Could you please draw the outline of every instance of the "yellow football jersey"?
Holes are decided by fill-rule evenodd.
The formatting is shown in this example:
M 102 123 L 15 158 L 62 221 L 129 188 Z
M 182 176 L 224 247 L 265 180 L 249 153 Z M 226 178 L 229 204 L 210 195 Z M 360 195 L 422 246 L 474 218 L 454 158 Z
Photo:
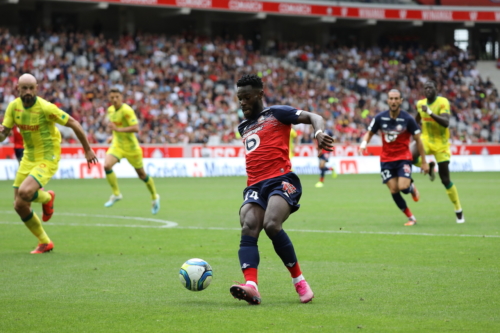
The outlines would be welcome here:
M 138 124 L 138 121 L 134 111 L 129 105 L 123 103 L 117 111 L 113 105 L 109 107 L 107 111 L 107 115 L 108 119 L 116 125 L 116 127 L 121 128 L 132 126 Z M 113 136 L 112 145 L 125 151 L 130 150 L 138 149 L 140 146 L 135 134 L 131 132 L 127 133 L 113 131 Z
M 60 146 L 61 140 L 61 135 L 54 123 L 66 125 L 70 116 L 55 105 L 37 96 L 34 105 L 28 108 L 24 108 L 21 98 L 18 98 L 11 102 L 7 108 L 3 122 L 3 126 L 11 128 L 16 124 L 19 129 L 24 141 L 24 158 L 32 162 L 42 160 L 55 161 L 59 160 L 61 150 Z
M 289 154 L 290 158 L 293 158 L 295 154 L 294 151 L 294 146 L 295 148 L 294 142 L 295 144 L 295 139 L 298 135 L 298 134 L 294 128 L 291 128 L 290 135 L 289 150 Z
M 422 99 L 417 102 L 417 110 L 419 113 L 422 120 L 422 139 L 434 145 L 449 146 L 449 138 L 450 136 L 449 129 L 444 127 L 440 125 L 430 116 L 425 112 L 422 111 L 422 105 L 426 105 L 433 113 L 437 115 L 444 114 L 450 114 L 450 107 L 449 102 L 446 98 L 438 96 L 432 104 L 428 105 L 427 103 L 427 99 Z

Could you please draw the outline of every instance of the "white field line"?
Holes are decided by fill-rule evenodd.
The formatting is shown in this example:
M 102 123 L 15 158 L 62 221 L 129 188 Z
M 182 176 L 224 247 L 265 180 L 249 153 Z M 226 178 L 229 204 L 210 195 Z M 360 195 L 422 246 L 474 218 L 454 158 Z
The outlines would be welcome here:
M 158 219 L 140 217 L 120 216 L 95 214 L 73 213 L 56 213 L 55 215 L 87 217 L 106 218 L 143 221 L 160 223 L 163 224 L 158 226 L 138 225 L 110 224 L 97 223 L 95 224 L 69 223 L 44 223 L 44 225 L 59 226 L 57 225 L 68 226 L 111 227 L 149 228 L 174 228 L 181 229 L 204 230 L 240 231 L 240 228 L 210 227 L 182 226 L 178 226 L 178 223 L 170 221 Z M 417 236 L 444 237 L 469 237 L 500 238 L 500 235 L 482 235 L 460 234 L 436 234 L 426 233 L 404 232 L 367 231 L 326 230 L 291 229 L 285 229 L 288 231 L 294 232 L 317 233 L 344 234 L 371 234 L 376 235 Z M 21 222 L 16 222 L 0 221 L 0 224 L 7 224 L 11 225 L 20 224 Z M 16 214 L 12 211 L 0 211 L 0 214 Z
M 50 225 L 81 226 L 89 226 L 112 227 L 122 227 L 145 228 L 169 228 L 176 227 L 178 224 L 175 222 L 165 220 L 150 218 L 139 217 L 107 215 L 95 214 L 71 213 L 55 213 L 54 215 L 70 216 L 85 217 L 90 217 L 112 219 L 116 219 L 131 220 L 152 222 L 159 223 L 163 224 L 159 226 L 151 225 L 153 226 L 143 225 L 134 225 L 112 224 L 91 224 L 69 223 L 45 223 L 43 224 Z M 16 214 L 15 212 L 11 211 L 0 211 L 0 214 Z M 0 221 L 0 224 L 19 224 L 15 222 L 6 222 Z

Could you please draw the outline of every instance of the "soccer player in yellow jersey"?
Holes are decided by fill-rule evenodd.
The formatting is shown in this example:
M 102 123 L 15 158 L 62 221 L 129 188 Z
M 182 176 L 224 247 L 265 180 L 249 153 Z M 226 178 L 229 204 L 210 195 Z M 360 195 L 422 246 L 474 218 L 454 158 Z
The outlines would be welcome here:
M 54 191 L 46 191 L 42 190 L 57 171 L 61 152 L 60 144 L 61 136 L 54 123 L 72 128 L 83 146 L 88 164 L 97 162 L 97 159 L 88 142 L 85 134 L 80 124 L 66 113 L 53 104 L 37 96 L 37 80 L 30 74 L 24 74 L 19 78 L 17 89 L 20 96 L 10 103 L 6 110 L 3 123 L 0 127 L 0 141 L 4 140 L 9 134 L 14 125 L 17 125 L 24 140 L 24 154 L 13 185 L 15 193 L 14 208 L 28 229 L 38 238 L 39 244 L 32 254 L 37 254 L 51 251 L 54 245 L 45 232 L 37 215 L 31 208 L 31 202 L 38 202 L 42 204 L 43 211 L 42 220 L 47 221 L 52 217 L 55 195 Z
M 418 113 L 416 117 L 417 123 L 421 124 L 422 130 L 422 139 L 426 154 L 434 156 L 438 165 L 439 175 L 442 183 L 445 187 L 450 200 L 453 204 L 455 209 L 457 223 L 464 223 L 465 220 L 457 189 L 450 178 L 449 164 L 451 155 L 449 139 L 450 135 L 448 130 L 450 115 L 450 108 L 449 101 L 443 97 L 437 96 L 437 84 L 433 81 L 427 81 L 424 85 L 424 93 L 427 98 L 417 101 L 417 109 Z M 435 178 L 434 167 L 434 161 L 429 164 L 429 175 L 432 182 Z M 412 149 L 415 166 L 420 166 L 421 161 L 417 154 L 416 149 Z
M 146 174 L 143 168 L 143 157 L 142 150 L 135 135 L 139 130 L 138 120 L 133 109 L 128 105 L 123 102 L 123 97 L 121 91 L 115 88 L 111 88 L 109 95 L 109 99 L 112 104 L 107 111 L 107 115 L 109 122 L 109 127 L 113 133 L 111 146 L 106 153 L 105 162 L 105 169 L 106 177 L 112 189 L 113 193 L 110 198 L 105 204 L 105 207 L 111 207 L 117 201 L 122 199 L 122 195 L 119 190 L 118 185 L 117 178 L 112 168 L 118 162 L 125 157 L 135 169 L 140 179 L 144 181 L 151 194 L 152 200 L 152 214 L 157 214 L 160 208 L 160 197 L 156 190 L 153 178 Z
M 298 134 L 296 130 L 292 127 L 290 133 L 289 153 L 290 161 L 295 155 L 295 153 L 294 149 L 296 144 L 297 144 L 298 138 Z

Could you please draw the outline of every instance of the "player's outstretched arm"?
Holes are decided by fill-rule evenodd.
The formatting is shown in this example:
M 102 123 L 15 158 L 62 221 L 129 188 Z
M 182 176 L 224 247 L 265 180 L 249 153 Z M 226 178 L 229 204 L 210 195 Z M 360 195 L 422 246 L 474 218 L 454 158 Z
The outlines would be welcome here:
M 9 135 L 11 131 L 11 128 L 6 127 L 2 125 L 0 125 L 0 142 L 3 142 Z
M 445 113 L 438 115 L 437 115 L 430 110 L 426 105 L 422 105 L 422 111 L 426 112 L 429 116 L 435 120 L 438 124 L 446 128 L 449 126 L 449 122 L 450 116 L 449 114 Z
M 333 143 L 334 139 L 330 136 L 324 133 L 325 126 L 324 125 L 324 121 L 322 117 L 316 114 L 306 111 L 302 111 L 297 120 L 298 123 L 312 124 L 315 135 L 315 138 L 318 142 L 318 151 L 320 155 L 322 149 L 329 151 L 333 151 L 334 149 Z
M 367 131 L 363 137 L 362 142 L 360 145 L 358 150 L 360 155 L 364 155 L 367 145 L 370 141 L 374 134 L 374 133 L 369 130 L 370 131 Z
M 113 122 L 109 122 L 108 124 L 108 128 L 113 131 L 117 132 L 128 133 L 138 133 L 139 131 L 139 125 L 137 124 L 126 127 L 117 127 Z
M 89 169 L 90 168 L 90 164 L 94 164 L 98 162 L 97 158 L 94 152 L 91 148 L 84 131 L 82 127 L 79 122 L 74 119 L 73 117 L 69 117 L 69 119 L 67 123 L 66 122 L 66 126 L 70 128 L 74 131 L 80 142 L 85 152 L 85 156 L 87 160 L 88 164 Z
M 421 168 L 424 173 L 425 174 L 429 173 L 429 167 L 426 160 L 425 150 L 421 139 L 421 135 L 419 132 L 418 134 L 414 134 L 413 137 L 416 143 L 417 147 L 417 149 L 421 157 Z

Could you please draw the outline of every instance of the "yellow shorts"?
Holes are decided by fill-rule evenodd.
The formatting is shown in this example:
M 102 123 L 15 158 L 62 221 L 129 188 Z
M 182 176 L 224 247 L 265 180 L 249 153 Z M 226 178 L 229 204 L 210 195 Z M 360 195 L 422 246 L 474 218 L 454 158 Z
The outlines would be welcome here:
M 29 161 L 24 158 L 21 162 L 14 181 L 13 188 L 19 188 L 23 181 L 29 176 L 33 177 L 38 183 L 40 187 L 44 187 L 50 180 L 54 176 L 58 169 L 58 165 L 59 159 L 55 161 L 42 160 L 33 162 Z
M 107 151 L 106 153 L 115 157 L 120 161 L 122 158 L 126 158 L 131 165 L 136 169 L 139 169 L 143 167 L 143 153 L 141 148 L 140 147 L 137 149 L 126 151 L 122 149 L 115 146 L 111 146 Z
M 450 146 L 448 145 L 436 145 L 429 143 L 425 140 L 422 140 L 423 142 L 424 147 L 426 155 L 434 155 L 435 158 L 437 163 L 445 162 L 449 162 L 451 157 L 451 153 Z

